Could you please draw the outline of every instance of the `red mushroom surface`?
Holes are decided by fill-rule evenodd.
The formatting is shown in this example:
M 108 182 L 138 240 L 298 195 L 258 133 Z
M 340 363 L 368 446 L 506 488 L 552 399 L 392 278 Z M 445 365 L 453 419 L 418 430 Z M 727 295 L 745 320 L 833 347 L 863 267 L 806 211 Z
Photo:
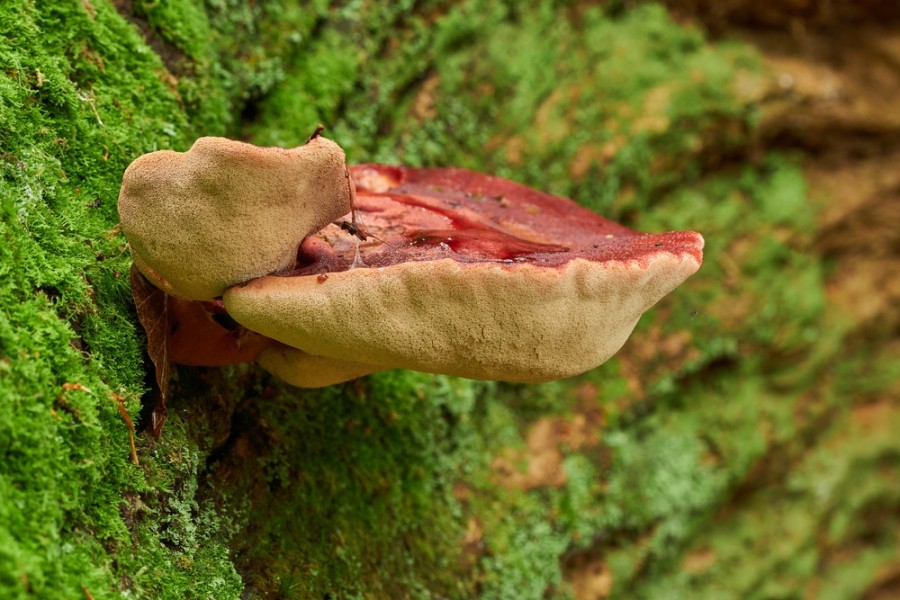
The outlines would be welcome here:
M 345 230 L 353 228 L 348 220 L 333 224 L 306 238 L 301 245 L 296 268 L 282 275 L 297 276 L 344 271 L 354 267 L 385 267 L 407 262 L 430 261 L 448 258 L 461 263 L 491 263 L 499 265 L 529 264 L 545 268 L 559 268 L 576 258 L 597 262 L 617 261 L 642 263 L 661 252 L 694 257 L 698 265 L 702 260 L 702 237 L 692 232 L 648 234 L 630 230 L 568 200 L 532 189 L 508 180 L 462 169 L 435 168 L 421 169 L 375 165 L 350 166 L 357 188 L 356 209 L 364 240 Z

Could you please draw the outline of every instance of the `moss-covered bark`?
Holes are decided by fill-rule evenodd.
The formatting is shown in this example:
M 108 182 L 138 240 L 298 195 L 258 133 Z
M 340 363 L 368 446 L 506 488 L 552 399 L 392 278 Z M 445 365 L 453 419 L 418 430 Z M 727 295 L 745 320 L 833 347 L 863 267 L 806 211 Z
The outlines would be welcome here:
M 21 0 L 0 7 L 0 201 L 0 408 L 0 597 L 405 597 L 856 597 L 896 576 L 900 489 L 892 472 L 898 457 L 898 321 L 893 311 L 849 309 L 831 272 L 846 272 L 835 244 L 822 245 L 823 217 L 837 201 L 808 183 L 804 155 L 778 147 L 771 109 L 795 101 L 750 45 L 708 41 L 697 27 L 677 23 L 658 5 L 591 7 L 568 3 L 426 2 L 294 6 L 293 2 Z M 154 401 L 127 283 L 128 255 L 116 226 L 115 202 L 122 171 L 135 156 L 157 148 L 185 149 L 198 134 L 227 134 L 263 144 L 301 144 L 320 121 L 354 160 L 464 166 L 500 174 L 569 197 L 640 230 L 695 229 L 708 239 L 702 271 L 645 317 L 620 355 L 595 371 L 569 381 L 525 387 L 397 371 L 318 391 L 293 390 L 251 367 L 179 370 L 171 392 L 169 419 L 162 440 L 138 433 L 139 466 L 130 463 L 127 428 L 116 406 L 122 400 L 135 420 Z
M 242 3 L 209 5 L 184 2 L 124 2 L 117 7 L 107 1 L 76 0 L 55 2 L 6 2 L 0 9 L 0 153 L 2 216 L 0 227 L 0 467 L 0 597 L 118 597 L 120 592 L 142 597 L 235 597 L 243 587 L 225 544 L 227 529 L 222 518 L 196 503 L 196 481 L 206 458 L 175 426 L 162 447 L 140 442 L 141 467 L 129 464 L 127 427 L 116 406 L 121 400 L 136 418 L 147 387 L 141 333 L 136 325 L 127 280 L 129 263 L 124 240 L 117 230 L 116 199 L 123 169 L 137 155 L 160 148 L 183 147 L 199 134 L 223 134 L 244 100 L 276 77 L 281 37 L 266 36 L 269 46 L 249 41 L 272 23 L 279 6 L 250 10 Z M 286 22 L 299 33 L 311 27 L 308 15 Z M 247 43 L 238 49 L 225 33 L 240 35 Z

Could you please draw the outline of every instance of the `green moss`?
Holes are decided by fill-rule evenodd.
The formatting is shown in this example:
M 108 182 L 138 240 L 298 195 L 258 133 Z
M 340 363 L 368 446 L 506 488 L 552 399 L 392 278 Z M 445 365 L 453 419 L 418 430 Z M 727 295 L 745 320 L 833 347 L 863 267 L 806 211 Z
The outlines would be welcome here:
M 278 594 L 291 598 L 375 594 L 391 596 L 469 595 L 472 585 L 459 573 L 460 506 L 453 492 L 460 465 L 477 463 L 480 441 L 470 417 L 478 388 L 467 381 L 414 373 L 392 372 L 375 375 L 357 384 L 303 392 L 281 386 L 274 387 L 258 374 L 242 379 L 247 398 L 234 408 L 227 441 L 214 454 L 210 464 L 211 483 L 220 502 L 221 514 L 231 515 L 247 532 L 238 543 L 247 587 L 256 595 Z M 191 409 L 192 425 L 202 420 L 202 408 Z M 191 397 L 193 385 L 183 390 L 186 398 Z
M 619 597 L 795 597 L 799 591 L 857 597 L 892 557 L 900 492 L 887 474 L 897 455 L 895 415 L 885 397 L 896 394 L 896 355 L 861 342 L 846 345 L 850 324 L 827 303 L 825 267 L 814 252 L 817 200 L 809 197 L 798 156 L 769 155 L 751 165 L 736 160 L 754 144 L 760 60 L 742 45 L 708 42 L 698 30 L 676 24 L 655 4 L 602 9 L 546 1 L 536 7 L 483 1 L 329 5 L 229 0 L 135 2 L 130 24 L 105 0 L 61 0 L 41 4 L 22 1 L 1 7 L 0 84 L 0 407 L 0 597 L 97 597 L 470 597 L 509 598 L 572 595 L 566 576 L 579 556 L 600 556 Z M 136 418 L 148 380 L 126 279 L 130 261 L 116 225 L 115 201 L 122 171 L 135 156 L 159 148 L 185 149 L 197 135 L 231 132 L 264 144 L 294 145 L 322 121 L 355 159 L 466 166 L 504 175 L 564 195 L 643 230 L 697 229 L 707 238 L 702 271 L 647 315 L 617 358 L 580 378 L 539 386 L 484 383 L 405 372 L 382 373 L 351 384 L 313 391 L 291 390 L 250 366 L 180 370 L 173 383 L 169 420 L 162 441 L 139 435 L 140 468 L 129 463 L 127 430 L 115 404 L 118 395 Z M 527 472 L 535 423 L 583 421 L 592 442 L 559 442 L 564 483 L 521 486 L 503 480 L 494 460 L 511 457 Z
M 145 19 L 152 30 L 158 32 L 163 39 L 178 48 L 193 62 L 210 58 L 213 52 L 207 41 L 211 33 L 207 15 L 204 9 L 204 3 L 196 0 L 179 1 L 175 0 L 140 0 L 133 5 L 134 16 Z
M 238 78 L 219 57 L 221 50 L 208 39 L 209 21 L 201 4 L 143 3 L 135 8 L 164 39 L 171 54 L 183 57 L 177 83 L 141 35 L 105 0 L 11 3 L 0 8 L 0 64 L 0 173 L 0 403 L 4 413 L 0 440 L 0 597 L 84 597 L 82 588 L 96 598 L 119 597 L 120 593 L 149 597 L 237 597 L 242 586 L 228 555 L 222 518 L 195 500 L 198 473 L 205 465 L 195 444 L 172 426 L 167 442 L 182 449 L 185 459 L 179 463 L 147 451 L 151 440 L 139 439 L 142 467 L 130 464 L 128 431 L 116 405 L 121 397 L 136 420 L 146 380 L 141 334 L 136 325 L 127 280 L 130 261 L 117 229 L 116 199 L 123 169 L 137 155 L 160 148 L 185 148 L 200 130 L 219 132 L 235 111 L 233 91 L 224 83 Z M 213 92 L 211 105 L 185 104 L 184 86 Z M 159 477 L 173 484 L 160 487 Z
M 481 441 L 475 463 L 448 465 L 474 491 L 461 509 L 484 528 L 484 549 L 473 577 L 483 596 L 496 597 L 568 593 L 560 564 L 551 558 L 589 546 L 602 555 L 622 597 L 660 597 L 676 593 L 747 597 L 768 576 L 772 595 L 814 577 L 814 567 L 829 551 L 811 542 L 816 517 L 795 522 L 798 539 L 784 544 L 789 577 L 773 578 L 765 556 L 736 550 L 746 543 L 765 547 L 765 532 L 749 527 L 723 535 L 734 543 L 737 577 L 687 575 L 681 561 L 706 538 L 731 498 L 744 496 L 746 483 L 780 456 L 799 461 L 823 434 L 812 425 L 847 406 L 849 396 L 822 392 L 822 375 L 844 360 L 839 351 L 847 327 L 837 325 L 825 302 L 825 268 L 812 250 L 816 214 L 797 157 L 771 156 L 756 164 L 715 169 L 753 144 L 762 78 L 760 60 L 738 43 L 709 44 L 698 30 L 675 25 L 660 7 L 648 4 L 617 12 L 548 2 L 534 9 L 473 0 L 453 7 L 435 6 L 406 18 L 394 44 L 379 45 L 378 32 L 358 50 L 331 40 L 332 33 L 312 42 L 293 65 L 298 71 L 262 104 L 262 114 L 248 131 L 260 143 L 297 143 L 316 121 L 326 122 L 353 159 L 468 167 L 499 174 L 570 197 L 643 230 L 696 229 L 707 239 L 705 264 L 699 274 L 645 318 L 619 358 L 575 380 L 542 386 L 496 386 L 488 388 L 469 416 Z M 537 418 L 584 412 L 575 397 L 585 389 L 597 389 L 595 410 L 605 415 L 598 448 L 565 451 L 566 485 L 527 491 L 500 487 L 490 467 L 491 458 L 511 449 L 527 455 L 526 435 Z M 332 21 L 342 32 L 364 32 L 363 20 L 344 15 Z M 808 509 L 792 504 L 776 475 L 770 492 L 800 514 Z M 810 421 L 797 422 L 799 406 L 808 406 L 808 394 L 819 395 Z M 846 517 L 857 528 L 865 510 Z M 670 353 L 647 349 L 664 342 Z M 889 502 L 879 484 L 879 500 Z
M 709 47 L 698 31 L 674 26 L 660 7 L 646 4 L 613 19 L 596 6 L 574 15 L 547 2 L 542 10 L 521 10 L 490 2 L 471 1 L 447 10 L 426 27 L 425 19 L 413 17 L 394 43 L 379 47 L 382 32 L 365 39 L 363 50 L 330 41 L 315 42 L 297 65 L 299 71 L 265 102 L 262 118 L 251 128 L 255 139 L 263 143 L 299 139 L 317 119 L 327 123 L 353 159 L 471 167 L 508 176 L 563 195 L 574 196 L 612 216 L 631 215 L 649 206 L 654 192 L 697 175 L 702 163 L 695 158 L 714 142 L 718 152 L 747 142 L 747 127 L 755 112 L 752 104 L 733 91 L 741 77 L 753 78 L 760 67 L 754 55 L 740 46 Z M 283 118 L 287 114 L 303 115 L 299 125 Z M 325 69 L 338 77 L 333 81 L 320 74 Z M 379 61 L 371 60 L 372 48 L 379 48 Z M 343 107 L 339 116 L 333 106 Z

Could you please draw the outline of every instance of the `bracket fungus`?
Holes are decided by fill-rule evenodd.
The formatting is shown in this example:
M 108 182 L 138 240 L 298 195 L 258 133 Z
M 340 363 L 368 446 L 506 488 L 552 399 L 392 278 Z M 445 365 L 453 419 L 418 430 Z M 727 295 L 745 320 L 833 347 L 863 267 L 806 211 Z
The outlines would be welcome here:
M 266 369 L 296 386 L 317 387 L 345 381 L 380 370 L 402 368 L 474 378 L 533 383 L 569 377 L 599 366 L 623 345 L 642 313 L 695 272 L 702 262 L 703 237 L 694 232 L 639 233 L 605 219 L 575 203 L 499 178 L 453 168 L 418 169 L 369 164 L 345 168 L 341 148 L 315 136 L 306 146 L 292 150 L 264 149 L 218 139 L 200 139 L 185 155 L 155 153 L 136 160 L 126 172 L 120 203 L 123 226 L 139 269 L 161 289 L 187 300 L 221 299 L 200 309 L 179 303 L 181 314 L 191 314 L 179 336 L 192 340 L 172 355 L 180 362 L 225 362 L 196 349 L 198 338 L 220 347 L 251 338 L 251 346 L 228 354 L 256 360 Z M 212 319 L 216 311 L 226 315 L 238 332 L 225 335 L 221 317 Z M 293 159 L 315 142 L 307 160 Z

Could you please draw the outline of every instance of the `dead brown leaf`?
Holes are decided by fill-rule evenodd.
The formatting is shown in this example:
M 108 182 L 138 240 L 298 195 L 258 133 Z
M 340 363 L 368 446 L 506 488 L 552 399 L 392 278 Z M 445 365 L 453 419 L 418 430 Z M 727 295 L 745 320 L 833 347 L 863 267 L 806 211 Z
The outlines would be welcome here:
M 169 353 L 169 333 L 168 304 L 166 294 L 154 286 L 132 265 L 130 275 L 130 280 L 138 318 L 146 333 L 148 354 L 154 365 L 156 382 L 159 390 L 159 397 L 151 416 L 151 431 L 155 438 L 159 438 L 168 415 L 166 405 L 171 368 Z

